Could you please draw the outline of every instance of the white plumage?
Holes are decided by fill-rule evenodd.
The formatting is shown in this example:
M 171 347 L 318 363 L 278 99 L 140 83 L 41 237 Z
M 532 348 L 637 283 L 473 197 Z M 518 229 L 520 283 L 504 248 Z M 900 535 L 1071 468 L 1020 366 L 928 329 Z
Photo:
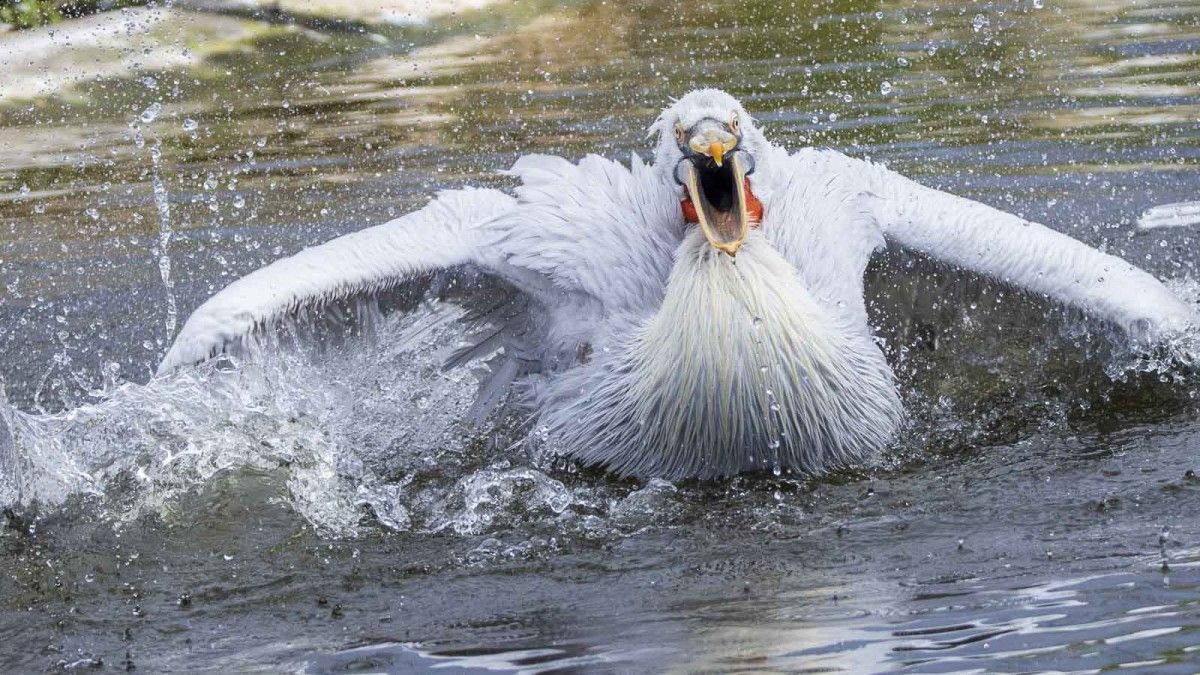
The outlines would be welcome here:
M 630 167 L 593 155 L 576 163 L 550 156 L 523 156 L 509 172 L 521 181 L 514 197 L 495 190 L 468 189 L 441 193 L 429 206 L 391 222 L 348 235 L 274 263 L 231 284 L 195 311 L 160 366 L 160 373 L 211 357 L 294 310 L 393 286 L 425 271 L 468 264 L 504 278 L 532 301 L 524 337 L 505 346 L 510 365 L 498 367 L 504 383 L 514 379 L 522 403 L 533 408 L 557 450 L 628 476 L 714 477 L 776 466 L 815 473 L 859 460 L 888 443 L 903 416 L 892 375 L 867 323 L 862 277 L 871 256 L 890 241 L 958 267 L 1064 303 L 1111 322 L 1139 341 L 1160 341 L 1199 323 L 1196 313 L 1149 274 L 1042 226 L 978 203 L 921 186 L 880 166 L 829 150 L 807 149 L 791 154 L 767 141 L 735 98 L 712 89 L 693 91 L 665 110 L 650 129 L 658 139 L 653 166 L 632 158 Z M 743 188 L 761 203 L 761 223 L 751 222 L 741 197 Z M 698 213 L 699 225 L 685 221 L 683 199 Z
M 812 471 L 856 461 L 887 442 L 899 421 L 901 408 L 887 363 L 862 324 L 821 306 L 801 284 L 793 269 L 760 233 L 752 233 L 735 259 L 717 251 L 694 229 L 680 246 L 660 309 L 620 339 L 593 363 L 578 366 L 551 381 L 543 401 L 545 422 L 557 432 L 561 448 L 589 463 L 603 463 L 616 473 L 646 476 L 725 476 L 748 470 L 781 467 Z

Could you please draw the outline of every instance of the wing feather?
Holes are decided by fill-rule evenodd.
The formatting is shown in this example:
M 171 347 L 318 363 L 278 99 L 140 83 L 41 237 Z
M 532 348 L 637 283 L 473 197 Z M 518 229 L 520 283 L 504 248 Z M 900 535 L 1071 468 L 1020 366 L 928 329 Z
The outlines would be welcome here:
M 382 291 L 421 273 L 471 262 L 487 263 L 486 231 L 479 225 L 516 205 L 512 197 L 496 190 L 472 188 L 441 192 L 428 206 L 392 221 L 343 236 L 275 262 L 237 280 L 202 304 L 189 318 L 158 368 L 159 374 L 218 355 L 229 344 L 302 307 L 318 306 L 357 294 Z
M 850 158 L 832 151 L 814 151 L 825 154 L 830 169 L 858 187 L 864 203 L 888 239 L 908 248 L 949 264 L 1080 309 L 1093 316 L 1113 322 L 1135 338 L 1159 340 L 1200 324 L 1196 312 L 1147 272 L 1118 257 L 1101 252 L 1065 234 L 987 205 L 924 186 L 872 162 Z
M 662 296 L 674 252 L 681 239 L 683 223 L 675 188 L 634 155 L 630 167 L 595 155 L 585 156 L 577 165 L 559 157 L 532 154 L 519 159 L 508 173 L 523 181 L 516 191 L 521 206 L 494 224 L 504 232 L 505 263 L 533 271 L 551 280 L 562 291 L 587 293 L 611 312 L 637 312 L 657 305 Z

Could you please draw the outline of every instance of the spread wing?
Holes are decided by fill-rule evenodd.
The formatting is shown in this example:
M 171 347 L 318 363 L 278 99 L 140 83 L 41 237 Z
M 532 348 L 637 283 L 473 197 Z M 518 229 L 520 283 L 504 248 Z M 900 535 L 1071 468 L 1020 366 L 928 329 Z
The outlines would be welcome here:
M 1200 316 L 1152 275 L 1115 256 L 1106 254 L 1052 229 L 974 201 L 929 188 L 878 165 L 821 150 L 831 165 L 861 188 L 865 204 L 887 239 L 943 262 L 1078 308 L 1091 315 L 1115 323 L 1136 338 L 1158 340 L 1200 324 Z
M 538 344 L 535 352 L 576 351 L 589 340 L 605 314 L 635 313 L 658 304 L 681 234 L 682 220 L 673 186 L 634 156 L 631 167 L 593 155 L 575 163 L 553 156 L 533 155 L 520 158 L 509 173 L 521 179 L 516 198 L 495 190 L 471 189 L 443 192 L 426 207 L 385 224 L 349 234 L 275 262 L 236 281 L 205 302 L 191 315 L 160 365 L 159 373 L 213 357 L 254 331 L 300 309 L 388 289 L 422 273 L 470 262 L 508 281 L 572 326 L 558 337 L 561 344 Z
M 471 188 L 440 193 L 428 206 L 389 222 L 334 239 L 275 262 L 233 282 L 193 312 L 158 368 L 159 374 L 221 354 L 227 345 L 298 309 L 322 304 L 363 293 L 382 291 L 422 273 L 471 262 L 485 265 L 490 256 L 485 221 L 514 208 L 517 200 L 497 190 Z

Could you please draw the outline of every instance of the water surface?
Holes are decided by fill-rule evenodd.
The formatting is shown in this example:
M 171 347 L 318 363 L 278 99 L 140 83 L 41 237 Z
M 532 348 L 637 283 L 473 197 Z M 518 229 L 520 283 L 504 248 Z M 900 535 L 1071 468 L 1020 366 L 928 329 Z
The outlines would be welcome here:
M 874 465 L 817 481 L 784 474 L 704 484 L 622 481 L 526 455 L 519 416 L 501 416 L 482 431 L 457 426 L 477 382 L 470 369 L 440 372 L 441 360 L 470 329 L 461 319 L 505 290 L 464 275 L 428 278 L 385 299 L 385 312 L 354 307 L 351 335 L 326 327 L 247 363 L 203 367 L 146 384 L 186 313 L 230 280 L 298 248 L 390 218 L 424 203 L 434 190 L 466 184 L 511 185 L 498 171 L 526 152 L 648 156 L 644 129 L 667 101 L 695 86 L 719 86 L 740 97 L 771 138 L 788 146 L 825 145 L 883 162 L 920 180 L 1039 220 L 1147 268 L 1196 301 L 1197 232 L 1190 227 L 1136 228 L 1138 217 L 1153 206 L 1195 200 L 1200 136 L 1200 8 L 1175 4 L 1035 0 L 1009 3 L 715 2 L 523 3 L 376 34 L 240 24 L 235 36 L 187 64 L 107 77 L 0 108 L 0 366 L 9 402 L 0 413 L 14 440 L 0 449 L 0 667 L 11 671 L 68 668 L 366 670 L 600 670 L 1091 671 L 1121 666 L 1193 673 L 1200 658 L 1200 436 L 1194 371 L 1165 359 L 1129 354 L 1104 326 L 891 250 L 870 271 L 873 316 L 900 376 L 912 421 L 902 440 Z M 182 13 L 164 23 L 185 38 L 212 18 Z

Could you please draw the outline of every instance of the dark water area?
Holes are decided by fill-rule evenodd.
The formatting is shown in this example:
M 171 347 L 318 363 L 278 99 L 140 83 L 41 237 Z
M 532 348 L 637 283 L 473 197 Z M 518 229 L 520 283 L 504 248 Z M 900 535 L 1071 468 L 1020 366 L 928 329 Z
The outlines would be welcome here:
M 32 98 L 0 97 L 0 366 L 7 402 L 0 407 L 0 670 L 21 672 L 68 669 L 362 671 L 779 671 L 1196 672 L 1200 667 L 1200 378 L 1192 366 L 1129 351 L 1103 325 L 890 250 L 869 270 L 872 316 L 902 383 L 910 420 L 901 440 L 873 465 L 818 480 L 784 474 L 701 484 L 623 481 L 527 454 L 519 415 L 499 416 L 483 431 L 456 424 L 474 400 L 476 373 L 439 367 L 468 329 L 462 319 L 501 289 L 461 275 L 422 280 L 387 300 L 391 311 L 361 310 L 365 335 L 271 350 L 236 366 L 206 366 L 151 381 L 153 370 L 189 311 L 225 284 L 271 260 L 419 207 L 437 190 L 467 184 L 511 186 L 499 171 L 526 152 L 648 157 L 645 129 L 668 100 L 698 86 L 720 86 L 741 99 L 772 140 L 793 148 L 817 144 L 876 159 L 923 182 L 1033 218 L 1149 269 L 1192 303 L 1200 299 L 1196 226 L 1147 228 L 1138 219 L 1153 206 L 1196 200 L 1200 180 L 1200 7 L 1185 3 L 1024 1 L 1000 3 L 512 2 L 415 26 L 329 32 L 160 8 L 125 12 L 129 32 L 147 36 L 139 69 L 80 80 Z M 181 61 L 162 57 L 183 43 L 193 52 Z

